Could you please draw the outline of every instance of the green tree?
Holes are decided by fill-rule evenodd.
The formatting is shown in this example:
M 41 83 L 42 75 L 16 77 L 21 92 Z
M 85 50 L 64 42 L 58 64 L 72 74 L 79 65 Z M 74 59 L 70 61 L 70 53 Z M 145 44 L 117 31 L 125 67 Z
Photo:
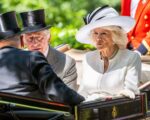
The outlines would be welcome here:
M 119 10 L 119 5 L 120 0 L 74 0 L 0 0 L 0 9 L 1 13 L 8 11 L 15 10 L 17 13 L 26 11 L 30 10 L 41 9 L 39 8 L 45 9 L 46 16 L 46 20 L 47 24 L 51 24 L 53 26 L 51 29 L 52 37 L 51 44 L 52 46 L 56 46 L 63 43 L 67 43 L 71 45 L 73 48 L 84 49 L 92 49 L 93 47 L 89 45 L 83 44 L 78 43 L 75 39 L 75 35 L 79 27 L 80 28 L 83 24 L 84 26 L 83 20 L 82 20 L 85 15 L 92 10 L 97 7 L 106 4 L 110 5 L 114 7 L 118 10 Z M 19 13 L 18 15 L 18 19 L 20 19 L 19 17 Z M 21 22 L 18 23 L 21 25 Z

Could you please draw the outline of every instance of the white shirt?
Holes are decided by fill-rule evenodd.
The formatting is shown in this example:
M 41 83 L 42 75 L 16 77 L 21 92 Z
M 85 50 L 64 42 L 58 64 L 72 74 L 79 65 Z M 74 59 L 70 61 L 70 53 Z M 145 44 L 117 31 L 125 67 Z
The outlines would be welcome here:
M 44 53 L 44 56 L 47 57 L 48 55 L 49 47 L 49 45 Z
M 136 11 L 139 1 L 141 0 L 131 0 L 130 13 L 130 15 L 133 19 L 135 16 Z
M 86 53 L 84 58 L 83 61 L 83 78 L 81 82 L 80 83 L 80 87 L 78 92 L 86 98 L 94 94 L 98 94 L 100 97 L 103 96 L 113 96 L 117 95 L 118 92 L 125 89 L 129 90 L 136 94 L 139 94 L 138 85 L 140 79 L 141 69 L 141 63 L 140 56 L 136 53 L 126 49 L 124 50 L 119 50 L 115 57 L 110 60 L 109 61 L 109 65 L 107 70 L 104 74 L 104 64 L 103 60 L 100 59 L 100 55 L 98 51 L 97 50 L 90 52 Z

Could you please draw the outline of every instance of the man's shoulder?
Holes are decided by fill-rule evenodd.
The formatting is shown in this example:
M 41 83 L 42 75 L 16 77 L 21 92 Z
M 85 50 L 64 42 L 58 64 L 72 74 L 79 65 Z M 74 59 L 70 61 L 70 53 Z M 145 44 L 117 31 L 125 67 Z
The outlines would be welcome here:
M 50 47 L 50 49 L 48 55 L 48 56 L 52 57 L 50 58 L 58 61 L 67 61 L 65 60 L 70 61 L 74 61 L 74 59 L 67 55 L 55 49 Z
M 59 51 L 54 48 L 50 47 L 49 50 L 52 54 L 60 56 L 65 56 L 67 55 Z
M 62 76 L 63 72 L 64 74 L 66 70 L 70 69 L 70 67 L 76 64 L 75 60 L 69 56 L 63 53 L 60 53 L 62 52 L 55 50 L 57 49 L 51 48 L 50 47 L 49 52 L 47 58 L 49 65 L 50 63 L 52 67 L 57 74 L 60 73 L 61 73 Z

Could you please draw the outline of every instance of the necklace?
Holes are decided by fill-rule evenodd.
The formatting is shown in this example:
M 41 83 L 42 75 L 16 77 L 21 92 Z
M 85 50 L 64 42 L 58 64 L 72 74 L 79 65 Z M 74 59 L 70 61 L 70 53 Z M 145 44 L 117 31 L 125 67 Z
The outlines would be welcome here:
M 114 51 L 110 57 L 107 58 L 110 59 L 114 58 L 118 51 L 119 50 L 118 46 L 115 46 L 115 50 Z M 105 59 L 102 54 L 100 51 L 100 59 Z
M 118 46 L 116 46 L 114 51 L 112 55 L 109 57 L 107 58 L 110 59 L 114 58 L 117 53 L 119 49 Z

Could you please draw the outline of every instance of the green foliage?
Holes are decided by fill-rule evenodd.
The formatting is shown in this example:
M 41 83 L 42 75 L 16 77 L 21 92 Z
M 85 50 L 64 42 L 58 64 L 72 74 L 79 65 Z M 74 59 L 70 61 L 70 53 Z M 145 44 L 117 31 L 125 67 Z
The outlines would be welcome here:
M 107 4 L 114 7 L 118 10 L 119 10 L 119 5 L 120 0 L 0 0 L 0 9 L 1 13 L 8 11 L 15 10 L 17 13 L 21 12 L 43 8 L 45 9 L 46 16 L 46 20 L 47 24 L 51 24 L 53 26 L 51 29 L 51 33 L 52 37 L 51 42 L 52 46 L 56 46 L 63 43 L 67 43 L 71 45 L 73 48 L 84 49 L 93 49 L 93 47 L 89 45 L 83 44 L 78 43 L 75 39 L 75 35 L 78 29 L 83 25 L 84 25 L 82 18 L 89 12 L 95 8 L 102 5 Z M 18 18 L 19 18 L 19 14 L 18 13 Z M 18 23 L 21 25 L 21 22 Z
M 52 46 L 57 46 L 61 44 L 66 44 L 64 43 L 68 44 L 69 43 L 72 48 L 81 49 L 94 49 L 94 47 L 90 45 L 84 44 L 82 44 L 76 41 L 75 38 L 75 34 L 77 31 L 78 30 L 72 27 L 74 26 L 68 26 L 64 28 L 60 28 L 56 27 L 51 28 L 51 36 L 52 34 L 51 38 L 52 37 L 51 41 L 50 41 Z

